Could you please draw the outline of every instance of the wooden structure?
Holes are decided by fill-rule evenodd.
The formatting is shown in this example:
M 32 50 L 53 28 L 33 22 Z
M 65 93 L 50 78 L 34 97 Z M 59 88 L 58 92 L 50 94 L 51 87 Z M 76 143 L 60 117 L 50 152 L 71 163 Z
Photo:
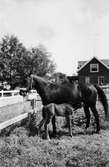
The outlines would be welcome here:
M 88 61 L 79 61 L 78 64 L 78 74 L 79 82 L 88 83 L 103 85 L 105 85 L 109 84 L 109 59 L 105 60 L 100 60 L 96 57 L 94 57 Z
M 0 90 L 0 107 L 6 106 L 7 105 L 11 105 L 16 103 L 20 103 L 23 102 L 23 98 L 21 95 L 20 97 L 19 90 L 15 90 L 7 91 L 2 90 L 1 92 Z

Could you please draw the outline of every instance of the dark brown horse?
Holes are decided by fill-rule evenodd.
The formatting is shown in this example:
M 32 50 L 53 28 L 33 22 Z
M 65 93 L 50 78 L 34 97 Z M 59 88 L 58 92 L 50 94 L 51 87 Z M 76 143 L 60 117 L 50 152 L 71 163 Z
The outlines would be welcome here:
M 43 105 L 46 105 L 52 103 L 59 104 L 66 103 L 71 104 L 74 109 L 81 107 L 81 103 L 85 104 L 84 105 L 84 111 L 87 119 L 86 124 L 86 128 L 90 127 L 89 126 L 90 120 L 90 112 L 89 108 L 93 112 L 97 126 L 97 131 L 98 133 L 100 129 L 99 120 L 99 116 L 96 108 L 97 94 L 104 108 L 106 118 L 107 116 L 108 118 L 108 104 L 106 96 L 102 89 L 99 86 L 90 84 L 72 83 L 70 81 L 57 85 L 59 84 L 54 84 L 47 81 L 43 78 L 35 75 L 31 75 L 30 79 L 28 81 L 28 90 L 32 89 L 30 88 L 35 88 L 41 97 Z
M 50 103 L 50 104 L 43 106 L 42 111 L 42 119 L 39 125 L 38 132 L 39 135 L 40 133 L 41 128 L 44 124 L 46 139 L 49 139 L 48 126 L 50 122 L 52 122 L 53 130 L 53 135 L 56 135 L 56 126 L 55 121 L 56 123 L 55 119 L 56 119 L 55 117 L 57 116 L 66 117 L 68 123 L 69 133 L 69 134 L 72 138 L 72 115 L 74 110 L 70 104 L 60 104 Z

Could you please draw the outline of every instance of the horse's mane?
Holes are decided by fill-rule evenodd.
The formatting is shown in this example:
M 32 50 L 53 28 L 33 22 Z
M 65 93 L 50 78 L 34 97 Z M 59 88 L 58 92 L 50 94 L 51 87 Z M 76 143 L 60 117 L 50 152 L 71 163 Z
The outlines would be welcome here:
M 31 78 L 33 78 L 37 80 L 39 79 L 41 81 L 47 83 L 48 82 L 45 78 L 35 75 L 33 75 L 32 73 Z
M 48 82 L 48 89 L 49 87 L 52 91 L 52 89 L 57 89 L 59 86 L 60 85 L 52 82 Z

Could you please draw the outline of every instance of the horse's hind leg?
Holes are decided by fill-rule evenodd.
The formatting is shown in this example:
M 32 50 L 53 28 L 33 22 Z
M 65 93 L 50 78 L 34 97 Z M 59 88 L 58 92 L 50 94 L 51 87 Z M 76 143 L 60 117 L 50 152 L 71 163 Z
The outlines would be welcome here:
M 89 126 L 90 122 L 90 114 L 89 107 L 86 103 L 84 106 L 84 110 L 86 117 L 86 128 L 85 126 L 86 130 Z
M 56 136 L 56 119 L 54 115 L 52 119 L 53 132 L 53 136 Z
M 99 120 L 99 115 L 95 105 L 94 105 L 90 107 L 92 111 L 95 118 L 96 123 L 97 127 L 97 131 L 95 132 L 99 133 L 100 129 Z

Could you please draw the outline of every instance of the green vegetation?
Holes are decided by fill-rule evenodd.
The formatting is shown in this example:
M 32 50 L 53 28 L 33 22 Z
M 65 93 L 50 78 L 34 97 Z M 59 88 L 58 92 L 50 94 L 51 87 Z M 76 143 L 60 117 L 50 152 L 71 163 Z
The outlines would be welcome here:
M 2 167 L 8 167 L 6 166 L 17 167 L 15 166 L 23 167 L 37 167 L 35 166 L 43 167 L 47 166 L 48 167 L 57 167 L 64 166 L 68 167 L 73 166 L 84 167 L 89 166 L 98 167 L 108 166 L 109 164 L 109 148 L 107 147 L 109 143 L 107 139 L 109 138 L 109 134 L 106 134 L 108 133 L 102 131 L 102 132 L 101 136 L 96 134 L 91 136 L 89 135 L 84 135 L 74 136 L 72 139 L 68 137 L 63 137 L 59 139 L 51 139 L 51 141 L 47 141 L 40 138 L 36 136 L 32 137 L 28 137 L 28 131 L 24 129 L 26 128 L 20 127 L 21 128 L 16 128 L 8 137 L 4 137 L 0 139 L 0 163 Z
M 13 88 L 17 86 L 26 86 L 26 80 L 29 75 L 30 77 L 30 74 L 36 74 L 40 76 L 44 76 L 52 73 L 55 69 L 55 64 L 51 58 L 51 55 L 44 46 L 40 45 L 40 46 L 29 49 L 28 49 L 20 42 L 16 36 L 12 35 L 7 35 L 2 38 L 0 44 L 0 81 L 7 81 L 11 86 L 11 88 Z
M 63 129 L 59 127 L 63 124 L 63 120 L 59 118 L 57 118 L 57 138 L 53 138 L 49 141 L 42 139 L 42 137 L 38 137 L 37 135 L 33 136 L 29 136 L 29 131 L 26 127 L 22 126 L 14 128 L 11 128 L 11 132 L 7 134 L 9 135 L 1 135 L 0 142 L 0 165 L 3 167 L 108 167 L 109 165 L 109 146 L 108 148 L 109 142 L 109 123 L 104 120 L 104 115 L 102 110 L 99 110 L 100 116 L 101 127 L 101 131 L 100 134 L 92 133 L 95 128 L 93 117 L 92 115 L 91 122 L 90 128 L 87 131 L 87 133 L 84 133 L 84 114 L 82 110 L 78 110 L 75 114 L 73 120 L 75 124 L 75 126 L 73 126 L 73 136 L 72 138 L 68 136 L 68 129 Z M 40 122 L 41 117 L 41 113 L 39 110 L 38 114 L 37 124 L 39 120 Z M 49 128 L 50 128 L 51 131 L 51 125 Z M 43 136 L 43 132 L 42 130 L 42 134 Z M 9 128 L 8 131 L 9 132 Z

